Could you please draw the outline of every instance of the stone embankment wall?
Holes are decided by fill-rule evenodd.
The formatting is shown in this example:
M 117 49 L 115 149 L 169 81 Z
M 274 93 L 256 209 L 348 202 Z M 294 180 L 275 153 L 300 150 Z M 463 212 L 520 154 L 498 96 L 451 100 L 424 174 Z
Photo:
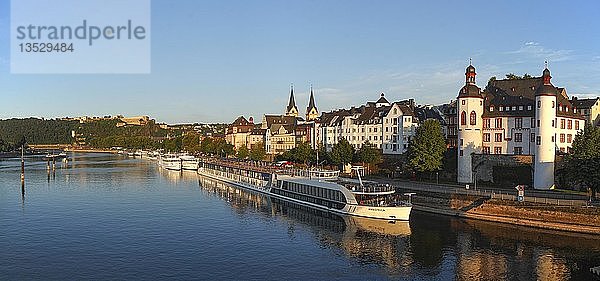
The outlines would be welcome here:
M 505 223 L 563 231 L 567 231 L 594 234 L 600 234 L 600 208 L 550 206 L 543 204 L 523 203 L 495 200 L 483 197 L 471 196 L 454 194 L 428 193 L 421 192 L 413 197 L 414 209 L 418 211 L 423 211 L 460 217 Z

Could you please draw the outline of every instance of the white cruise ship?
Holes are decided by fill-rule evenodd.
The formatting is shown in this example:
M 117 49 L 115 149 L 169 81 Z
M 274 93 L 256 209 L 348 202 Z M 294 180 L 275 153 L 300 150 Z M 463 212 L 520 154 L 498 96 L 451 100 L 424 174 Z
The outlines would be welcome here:
M 160 166 L 168 170 L 172 170 L 179 171 L 182 169 L 182 160 L 177 155 L 167 154 L 160 157 L 159 162 Z
M 285 200 L 331 212 L 362 217 L 391 220 L 409 220 L 410 213 L 412 208 L 410 201 L 401 200 L 394 187 L 371 182 L 364 184 L 361 179 L 355 180 L 342 180 L 337 178 L 339 171 L 306 171 L 300 175 L 283 174 L 279 171 L 272 171 L 263 168 L 247 166 L 221 161 L 200 161 L 198 172 L 201 175 L 277 197 Z
M 199 159 L 196 158 L 196 157 L 189 155 L 184 155 L 180 157 L 182 163 L 182 167 L 180 167 L 184 170 L 190 170 L 197 171 L 198 169 Z

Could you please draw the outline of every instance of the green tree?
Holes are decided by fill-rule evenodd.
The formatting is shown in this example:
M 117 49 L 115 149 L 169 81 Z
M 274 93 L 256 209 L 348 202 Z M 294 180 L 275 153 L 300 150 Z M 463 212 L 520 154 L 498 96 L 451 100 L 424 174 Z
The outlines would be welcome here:
M 509 73 L 505 75 L 506 77 L 506 79 L 511 80 L 521 79 L 522 77 L 517 75 L 513 73 Z
M 308 143 L 304 142 L 300 144 L 294 149 L 295 158 L 295 162 L 307 164 L 311 161 L 314 161 L 315 157 L 314 156 L 315 154 L 313 150 Z
M 446 146 L 440 123 L 436 120 L 432 119 L 427 119 L 421 126 L 417 128 L 416 134 L 414 138 L 410 140 L 408 151 L 408 166 L 415 171 L 419 173 L 438 171 L 442 168 L 444 153 L 446 150 Z
M 198 134 L 194 133 L 188 133 L 183 137 L 182 142 L 183 149 L 188 152 L 192 152 L 192 153 L 200 151 L 200 137 Z
M 332 163 L 333 164 L 342 166 L 352 162 L 354 154 L 354 148 L 345 138 L 341 138 L 339 142 L 333 146 L 330 155 L 329 153 Z
M 252 146 L 250 150 L 249 155 L 250 159 L 256 161 L 261 161 L 265 158 L 266 154 L 264 143 L 265 142 L 260 142 L 253 145 Z
M 600 188 L 600 128 L 592 126 L 588 124 L 583 131 L 580 131 L 576 136 L 570 152 L 566 157 L 566 170 L 568 174 L 568 178 L 574 183 L 591 190 L 593 199 Z
M 533 78 L 530 74 L 526 73 L 524 74 L 523 74 L 522 78 L 526 79 Z
M 249 154 L 249 152 L 248 148 L 244 145 L 245 146 L 241 146 L 237 151 L 236 157 L 239 159 L 244 159 L 248 158 Z
M 371 168 L 371 165 L 375 165 L 382 162 L 382 155 L 381 150 L 378 149 L 373 145 L 366 141 L 360 149 L 356 152 L 355 157 L 355 162 L 362 162 L 364 167 L 365 162 L 367 165 L 367 172 L 370 172 Z

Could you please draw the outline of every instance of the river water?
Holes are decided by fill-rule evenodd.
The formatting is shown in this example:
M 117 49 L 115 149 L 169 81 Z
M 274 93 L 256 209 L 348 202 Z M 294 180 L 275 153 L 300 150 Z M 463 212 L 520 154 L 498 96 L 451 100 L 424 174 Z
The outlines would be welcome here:
M 25 195 L 21 195 L 20 172 L 20 159 L 0 159 L 0 280 L 322 280 L 586 280 L 596 280 L 588 268 L 600 265 L 600 238 L 538 230 L 413 212 L 410 222 L 393 224 L 383 221 L 344 217 L 315 211 L 202 178 L 192 172 L 179 173 L 162 170 L 151 161 L 104 154 L 70 154 L 71 162 L 57 163 L 55 172 L 48 172 L 45 161 L 38 158 L 26 158 Z

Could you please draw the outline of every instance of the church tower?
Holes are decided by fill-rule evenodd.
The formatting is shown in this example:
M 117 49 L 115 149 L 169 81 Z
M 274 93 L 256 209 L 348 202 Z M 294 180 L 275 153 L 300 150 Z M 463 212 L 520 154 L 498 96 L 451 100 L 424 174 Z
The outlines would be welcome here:
M 309 102 L 306 113 L 306 121 L 311 121 L 315 120 L 318 116 L 318 114 L 319 114 L 316 106 L 315 105 L 313 90 L 312 86 L 311 84 L 310 91 L 310 97 Z
M 293 89 L 293 85 L 292 84 L 291 89 L 290 97 L 288 105 L 286 109 L 285 115 L 288 116 L 298 117 L 298 109 L 296 106 L 295 102 Z
M 554 172 L 555 150 L 555 128 L 557 89 L 550 83 L 551 77 L 550 72 L 547 65 L 543 72 L 543 84 L 539 86 L 535 93 L 536 113 L 536 141 L 534 161 L 534 189 L 554 189 Z
M 458 135 L 458 169 L 457 181 L 460 183 L 471 183 L 474 181 L 472 167 L 472 153 L 481 153 L 483 120 L 482 118 L 483 110 L 483 99 L 480 88 L 476 85 L 475 78 L 476 76 L 475 67 L 470 64 L 467 68 L 465 73 L 466 79 L 465 85 L 460 89 L 457 99 Z

